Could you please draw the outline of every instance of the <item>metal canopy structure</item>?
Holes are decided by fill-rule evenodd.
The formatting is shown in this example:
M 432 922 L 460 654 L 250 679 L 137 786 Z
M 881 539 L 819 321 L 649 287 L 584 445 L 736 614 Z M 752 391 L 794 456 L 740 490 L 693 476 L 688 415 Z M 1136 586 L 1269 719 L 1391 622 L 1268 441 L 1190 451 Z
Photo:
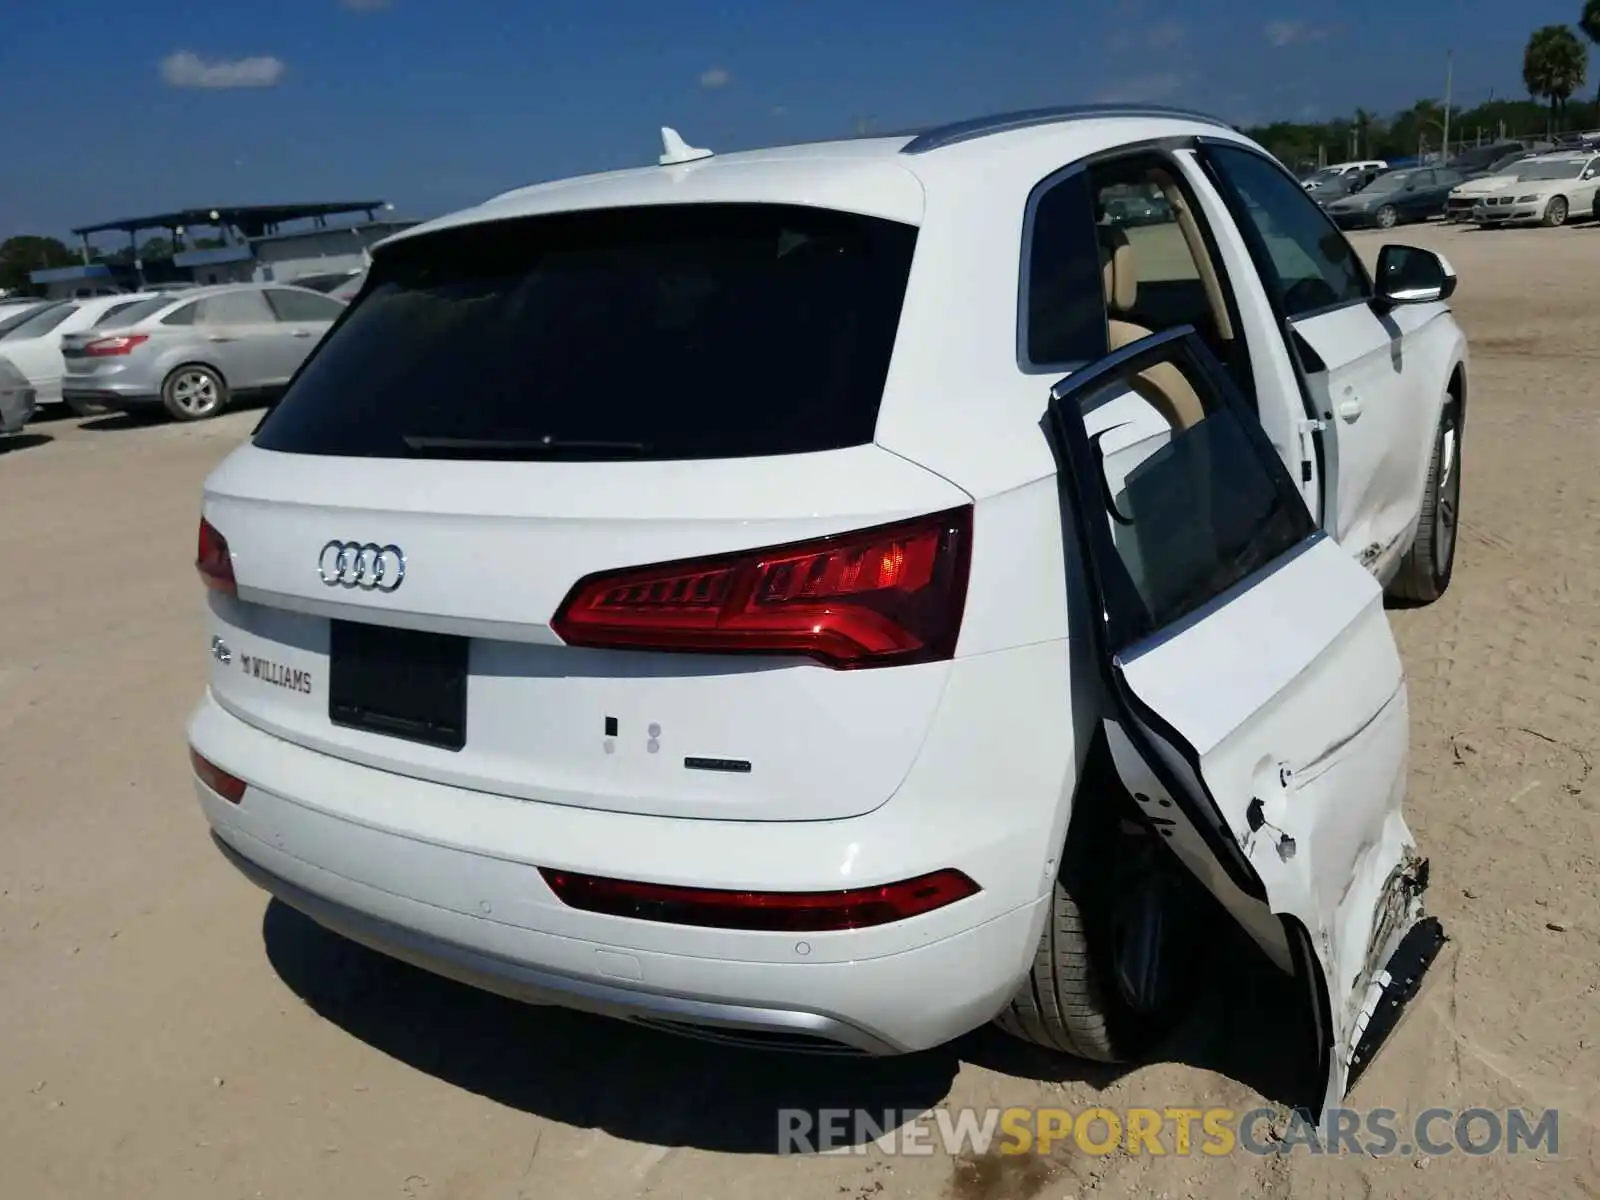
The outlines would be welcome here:
M 386 205 L 381 199 L 343 202 L 236 206 L 220 206 L 186 209 L 100 223 L 73 229 L 72 233 L 82 240 L 95 233 L 120 231 L 130 236 L 147 229 L 174 229 L 190 226 L 209 226 L 235 229 L 246 238 L 251 239 L 275 233 L 282 223 L 303 220 L 314 220 L 318 226 L 325 225 L 327 217 L 364 212 L 369 220 Z

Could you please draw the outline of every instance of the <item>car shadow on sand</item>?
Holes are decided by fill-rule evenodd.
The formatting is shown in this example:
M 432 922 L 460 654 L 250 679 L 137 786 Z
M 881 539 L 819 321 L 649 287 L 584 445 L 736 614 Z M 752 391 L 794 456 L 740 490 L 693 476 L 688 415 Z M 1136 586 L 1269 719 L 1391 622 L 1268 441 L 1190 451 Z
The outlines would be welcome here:
M 137 410 L 129 412 L 107 413 L 83 417 L 78 427 L 82 430 L 90 432 L 113 432 L 144 428 L 171 421 L 164 410 L 149 411 Z
M 49 444 L 55 440 L 52 435 L 30 431 L 11 435 L 0 435 L 0 455 L 13 453 Z
M 263 935 L 269 962 L 290 989 L 318 1014 L 373 1048 L 432 1076 L 516 1109 L 574 1127 L 595 1128 L 638 1143 L 736 1153 L 776 1153 L 783 1147 L 779 1111 L 855 1110 L 874 1123 L 893 1112 L 901 1122 L 944 1102 L 963 1062 L 1021 1079 L 1106 1087 L 1134 1068 L 1100 1066 L 1035 1048 L 988 1026 L 931 1052 L 883 1059 L 785 1054 L 703 1043 L 600 1017 L 509 1001 L 400 963 L 334 934 L 277 900 L 264 913 Z M 1295 1012 L 1294 988 L 1244 938 L 1227 929 L 1220 936 L 1194 1011 L 1154 1054 L 1152 1060 L 1184 1063 L 1232 1077 L 1274 1101 L 1293 1104 L 1302 1098 L 1285 1050 L 1299 1036 L 1287 1015 Z M 1019 1102 L 1028 1103 L 1033 1092 L 1020 1088 Z

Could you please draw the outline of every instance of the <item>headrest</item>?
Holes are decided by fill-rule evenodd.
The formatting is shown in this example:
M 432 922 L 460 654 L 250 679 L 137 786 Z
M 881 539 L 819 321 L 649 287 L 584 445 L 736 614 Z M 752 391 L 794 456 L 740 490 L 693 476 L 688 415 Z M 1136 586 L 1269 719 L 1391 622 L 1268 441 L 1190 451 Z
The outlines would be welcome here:
M 1134 258 L 1126 233 L 1116 226 L 1100 225 L 1098 231 L 1105 302 L 1108 310 L 1114 313 L 1129 313 L 1137 303 L 1138 281 Z

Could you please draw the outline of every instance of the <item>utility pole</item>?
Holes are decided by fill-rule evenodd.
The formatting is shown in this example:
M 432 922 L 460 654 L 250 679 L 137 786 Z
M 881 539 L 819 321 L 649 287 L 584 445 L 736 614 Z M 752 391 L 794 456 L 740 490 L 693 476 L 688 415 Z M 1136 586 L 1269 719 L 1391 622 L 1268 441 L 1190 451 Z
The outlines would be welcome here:
M 1440 163 L 1448 162 L 1450 157 L 1450 120 L 1451 98 L 1453 78 L 1453 51 L 1447 51 L 1447 67 L 1444 102 L 1443 133 L 1443 156 Z

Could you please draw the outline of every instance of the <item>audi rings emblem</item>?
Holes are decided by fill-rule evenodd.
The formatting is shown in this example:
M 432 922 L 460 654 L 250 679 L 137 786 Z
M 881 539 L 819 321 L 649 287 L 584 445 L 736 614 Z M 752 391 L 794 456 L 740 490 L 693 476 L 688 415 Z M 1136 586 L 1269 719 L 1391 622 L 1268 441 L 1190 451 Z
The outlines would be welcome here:
M 405 577 L 406 559 L 398 546 L 369 543 L 330 541 L 321 550 L 318 561 L 318 574 L 325 585 L 391 593 L 399 587 Z

